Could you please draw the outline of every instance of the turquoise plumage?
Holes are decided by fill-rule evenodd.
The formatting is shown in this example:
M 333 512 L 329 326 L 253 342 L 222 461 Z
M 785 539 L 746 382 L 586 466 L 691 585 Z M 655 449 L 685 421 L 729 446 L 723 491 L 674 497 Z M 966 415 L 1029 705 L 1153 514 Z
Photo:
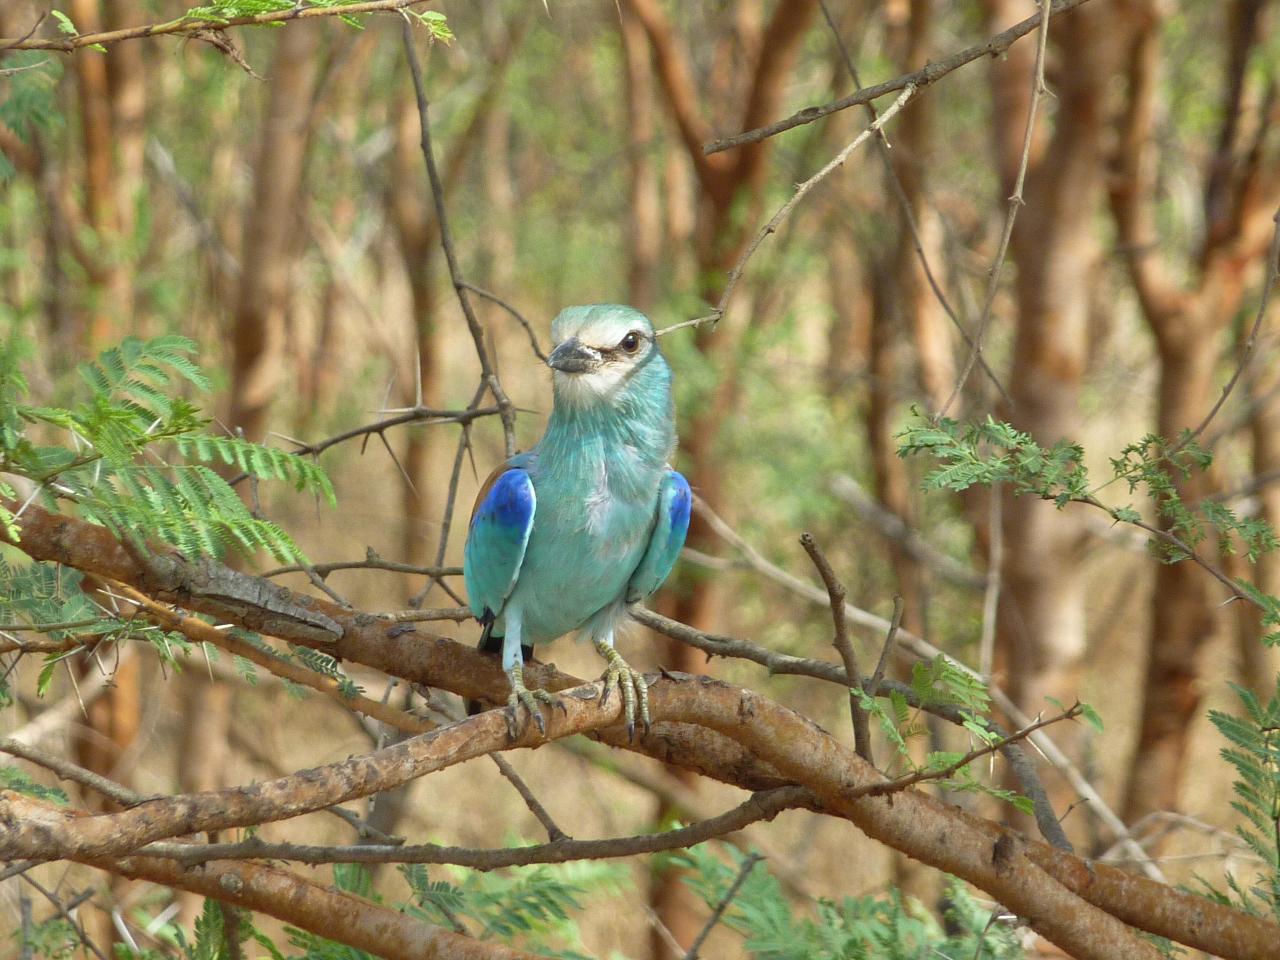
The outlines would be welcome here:
M 544 435 L 532 450 L 512 457 L 495 471 L 478 496 L 465 548 L 464 571 L 471 611 L 485 626 L 482 648 L 502 651 L 502 665 L 510 678 L 513 730 L 519 703 L 543 726 L 535 701 L 550 701 L 550 695 L 523 685 L 523 649 L 576 630 L 593 642 L 607 663 L 605 697 L 617 686 L 623 698 L 629 730 L 633 730 L 637 705 L 646 728 L 649 723 L 648 692 L 642 675 L 628 666 L 614 648 L 615 629 L 627 618 L 627 606 L 654 593 L 670 573 L 686 537 L 692 496 L 686 480 L 666 464 L 676 444 L 670 373 L 647 317 L 630 307 L 606 304 L 567 308 L 552 322 L 554 349 L 547 361 L 553 372 L 554 407 Z

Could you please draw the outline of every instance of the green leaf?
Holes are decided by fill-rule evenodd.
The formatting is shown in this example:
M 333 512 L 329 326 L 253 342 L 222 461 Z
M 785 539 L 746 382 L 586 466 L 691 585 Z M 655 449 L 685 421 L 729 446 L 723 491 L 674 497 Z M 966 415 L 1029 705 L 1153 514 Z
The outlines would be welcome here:
M 58 788 L 43 785 L 34 780 L 22 770 L 13 765 L 2 765 L 0 769 L 0 788 L 10 790 L 65 806 L 69 801 L 65 792 Z
M 54 9 L 49 12 L 57 22 L 59 31 L 64 34 L 72 36 L 78 36 L 79 32 L 68 15 L 58 10 Z
M 1087 703 L 1080 703 L 1081 716 L 1096 732 L 1101 733 L 1104 731 L 1104 725 L 1101 717 L 1094 707 Z

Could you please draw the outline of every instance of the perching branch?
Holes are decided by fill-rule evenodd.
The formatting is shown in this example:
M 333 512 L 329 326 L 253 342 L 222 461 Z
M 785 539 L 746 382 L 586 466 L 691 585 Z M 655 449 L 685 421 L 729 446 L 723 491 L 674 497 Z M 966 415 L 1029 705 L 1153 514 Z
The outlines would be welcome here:
M 1154 956 L 1123 925 L 1129 924 L 1226 957 L 1269 957 L 1280 932 L 1273 925 L 1143 878 L 1079 860 L 907 788 L 892 798 L 848 798 L 853 789 L 885 782 L 869 765 L 807 720 L 756 694 L 707 679 L 676 676 L 656 681 L 651 696 L 656 723 L 652 735 L 632 748 L 750 789 L 798 784 L 809 789 L 826 812 L 850 819 L 867 834 L 911 856 L 971 881 L 1030 921 L 1044 935 L 1078 957 Z M 66 820 L 17 816 L 12 795 L 0 796 L 0 858 L 111 858 L 133 853 L 142 844 L 197 832 L 282 819 L 389 788 L 473 756 L 543 742 L 532 724 L 519 741 L 511 742 L 502 711 L 491 711 L 364 756 L 243 788 L 153 800 L 123 812 Z M 342 637 L 321 649 L 411 680 L 492 702 L 504 700 L 508 682 L 496 663 L 474 650 L 428 634 L 389 636 L 388 624 L 314 600 L 341 628 Z M 34 558 L 52 559 L 100 574 L 110 570 L 142 590 L 153 575 L 101 528 L 34 508 L 24 515 L 21 548 Z M 608 742 L 626 746 L 617 700 L 602 709 L 597 701 L 599 689 L 543 665 L 529 664 L 529 681 L 552 691 L 570 689 L 547 715 L 549 739 L 588 731 Z M 261 616 L 247 609 L 235 614 L 243 627 Z M 320 646 L 320 639 L 299 637 L 299 642 Z M 307 632 L 286 620 L 280 627 Z

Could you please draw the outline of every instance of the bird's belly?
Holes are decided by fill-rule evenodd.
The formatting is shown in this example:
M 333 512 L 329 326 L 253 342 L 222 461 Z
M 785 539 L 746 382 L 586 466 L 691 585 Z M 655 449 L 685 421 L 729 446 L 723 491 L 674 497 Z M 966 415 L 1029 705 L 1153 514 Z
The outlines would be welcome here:
M 522 641 L 528 644 L 546 642 L 579 628 L 593 614 L 621 597 L 647 545 L 651 513 L 619 506 L 593 518 L 596 522 L 588 523 L 580 509 L 571 519 L 557 516 L 540 505 L 512 601 L 518 603 L 522 613 Z

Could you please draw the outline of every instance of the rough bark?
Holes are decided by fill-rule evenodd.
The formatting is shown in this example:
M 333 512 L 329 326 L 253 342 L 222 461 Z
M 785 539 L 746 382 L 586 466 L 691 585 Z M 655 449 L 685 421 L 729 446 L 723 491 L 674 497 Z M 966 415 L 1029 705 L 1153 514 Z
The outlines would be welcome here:
M 652 687 L 653 733 L 632 744 L 619 725 L 621 706 L 616 698 L 601 708 L 595 684 L 561 697 L 565 709 L 546 712 L 548 738 L 593 730 L 600 738 L 756 791 L 792 782 L 808 787 L 824 810 L 845 817 L 871 836 L 926 863 L 969 880 L 1030 922 L 1032 927 L 1079 958 L 1155 957 L 1123 924 L 1128 924 L 1225 957 L 1269 958 L 1280 933 L 1272 924 L 1099 863 L 1089 864 L 909 789 L 881 798 L 859 793 L 883 779 L 868 765 L 806 719 L 754 693 L 704 678 L 661 679 Z M 281 819 L 383 789 L 486 752 L 540 744 L 543 738 L 532 723 L 513 742 L 502 711 L 491 711 L 371 754 L 266 782 L 210 793 L 155 799 L 121 812 L 65 820 L 62 813 L 36 818 L 10 793 L 0 797 L 0 857 L 43 855 L 97 861 L 135 853 L 139 844 L 189 833 Z M 51 560 L 126 582 L 158 600 L 207 611 L 252 630 L 270 622 L 281 637 L 424 684 L 492 702 L 504 700 L 508 682 L 497 664 L 474 649 L 318 600 L 291 598 L 332 619 L 342 633 L 336 643 L 253 603 L 232 604 L 200 593 L 199 582 L 218 571 L 171 558 L 146 569 L 102 528 L 30 507 L 23 518 L 21 549 L 34 559 Z M 544 665 L 530 663 L 527 681 L 554 691 L 577 687 L 581 682 Z

